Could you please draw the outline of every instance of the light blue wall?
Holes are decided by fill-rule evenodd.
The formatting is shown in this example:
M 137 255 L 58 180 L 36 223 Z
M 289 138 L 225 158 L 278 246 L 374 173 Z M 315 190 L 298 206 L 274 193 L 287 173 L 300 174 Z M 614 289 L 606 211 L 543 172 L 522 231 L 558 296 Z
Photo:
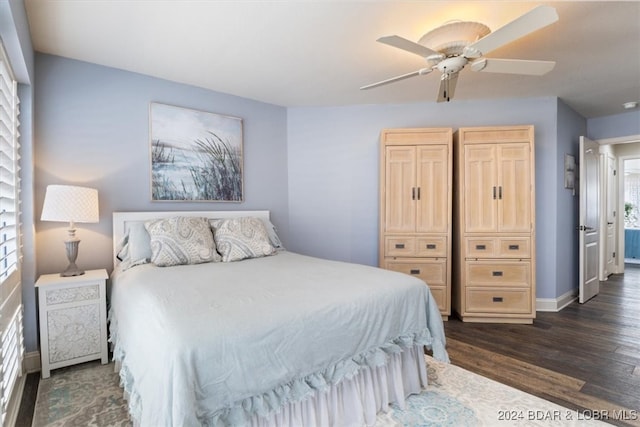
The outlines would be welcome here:
M 556 218 L 559 189 L 557 111 L 557 97 L 547 97 L 523 100 L 461 101 L 439 104 L 434 103 L 382 106 L 358 106 L 323 108 L 290 108 L 288 118 L 289 198 L 290 249 L 315 256 L 376 266 L 378 250 L 379 135 L 382 128 L 423 127 L 452 127 L 531 124 L 535 127 L 537 261 L 538 298 L 551 298 L 557 296 L 557 269 L 573 270 L 571 263 L 558 263 L 558 241 L 570 240 L 574 237 L 571 230 L 565 227 L 559 228 Z M 571 276 L 569 272 L 559 275 Z
M 578 190 L 573 191 L 564 188 L 564 157 L 566 153 L 574 156 L 577 164 L 579 160 L 579 142 L 580 136 L 587 136 L 587 123 L 585 119 L 559 100 L 558 105 L 558 135 L 557 139 L 556 192 L 557 203 L 556 210 L 547 216 L 555 216 L 557 230 L 570 231 L 572 238 L 567 238 L 567 234 L 561 233 L 557 237 L 556 276 L 556 289 L 555 294 L 545 295 L 544 298 L 555 298 L 575 290 L 578 285 L 579 275 L 579 264 L 578 260 L 579 254 L 578 233 L 575 229 L 578 225 L 579 207 Z
M 587 120 L 587 134 L 590 139 L 594 140 L 623 137 L 635 135 L 640 135 L 640 109 L 639 109 L 615 115 L 594 118 Z
M 99 189 L 100 219 L 99 224 L 77 224 L 77 234 L 81 240 L 78 263 L 83 269 L 112 268 L 112 212 L 123 210 L 232 210 L 269 209 L 285 244 L 288 236 L 287 151 L 286 131 L 287 113 L 285 108 L 137 74 L 55 56 L 36 54 L 35 139 L 35 195 L 36 217 L 40 217 L 46 186 L 50 184 L 73 184 L 90 186 Z M 183 202 L 150 202 L 149 105 L 151 101 L 238 117 L 243 119 L 244 203 Z M 67 264 L 63 243 L 67 224 L 37 221 L 37 273 L 41 274 L 61 271 Z M 34 316 L 26 322 L 36 324 Z M 27 350 L 35 350 L 32 344 Z

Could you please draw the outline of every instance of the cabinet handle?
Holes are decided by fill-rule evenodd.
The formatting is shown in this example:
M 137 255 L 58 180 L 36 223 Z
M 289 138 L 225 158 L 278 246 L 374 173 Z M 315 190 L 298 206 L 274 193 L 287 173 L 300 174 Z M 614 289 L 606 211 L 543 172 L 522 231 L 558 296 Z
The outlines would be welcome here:
M 515 244 L 516 245 L 509 245 L 508 248 L 510 250 L 519 250 L 519 245 Z
M 416 200 L 416 188 L 414 187 L 412 187 L 412 200 Z
M 420 274 L 420 270 L 418 269 L 411 269 L 409 274 L 416 275 Z
M 486 245 L 482 244 L 479 244 L 475 246 L 476 250 L 486 250 Z
M 405 244 L 395 244 L 395 248 L 398 249 L 403 249 L 405 248 Z
M 503 276 L 503 272 L 501 271 L 493 271 L 492 274 L 492 276 L 497 277 L 501 277 Z
M 436 244 L 427 244 L 426 247 L 428 249 L 436 249 Z
M 496 197 L 496 186 L 493 186 L 493 198 L 495 201 Z
M 494 302 L 503 302 L 503 297 L 493 297 L 492 300 Z
M 420 200 L 421 196 L 420 197 L 420 192 L 421 188 L 419 187 L 417 187 L 417 200 Z
M 502 197 L 502 186 L 499 186 L 499 197 L 498 197 L 501 201 Z

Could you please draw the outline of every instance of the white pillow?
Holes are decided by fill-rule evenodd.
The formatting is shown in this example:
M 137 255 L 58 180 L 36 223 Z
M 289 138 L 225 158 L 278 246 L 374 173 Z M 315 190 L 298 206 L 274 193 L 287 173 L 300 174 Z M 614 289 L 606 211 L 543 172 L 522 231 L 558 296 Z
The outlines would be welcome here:
M 256 258 L 271 255 L 276 251 L 269 239 L 269 235 L 261 219 L 253 217 L 239 217 L 237 218 L 221 219 L 212 221 L 212 225 L 214 229 L 214 239 L 218 251 L 222 256 L 222 262 L 236 261 L 249 258 Z
M 220 261 L 221 257 L 217 252 L 209 222 L 206 218 L 198 217 L 172 217 L 172 218 L 152 220 L 145 222 L 145 227 L 150 236 L 151 262 L 159 266 L 168 266 L 190 264 L 195 264 Z

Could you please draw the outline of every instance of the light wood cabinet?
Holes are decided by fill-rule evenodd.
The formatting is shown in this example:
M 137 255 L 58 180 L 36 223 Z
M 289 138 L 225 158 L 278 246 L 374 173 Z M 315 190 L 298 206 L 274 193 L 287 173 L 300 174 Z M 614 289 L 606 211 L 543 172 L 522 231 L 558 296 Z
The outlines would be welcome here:
M 451 311 L 451 229 L 452 207 L 452 128 L 420 128 L 416 129 L 384 129 L 381 134 L 380 197 L 380 226 L 379 265 L 384 268 L 417 276 L 428 284 L 444 318 L 448 318 Z
M 535 317 L 535 206 L 534 175 L 534 126 L 505 126 L 501 127 L 461 128 L 455 133 L 454 139 L 457 152 L 455 158 L 455 184 L 457 196 L 454 203 L 455 231 L 454 241 L 453 302 L 454 308 L 463 321 L 515 323 L 531 323 Z

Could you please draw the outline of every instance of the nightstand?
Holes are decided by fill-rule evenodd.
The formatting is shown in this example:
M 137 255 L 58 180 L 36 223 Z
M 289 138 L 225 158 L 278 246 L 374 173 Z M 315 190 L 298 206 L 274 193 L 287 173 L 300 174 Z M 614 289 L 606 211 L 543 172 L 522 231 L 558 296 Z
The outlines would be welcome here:
M 41 275 L 35 284 L 38 289 L 41 360 L 41 373 L 43 378 L 49 378 L 51 370 L 62 367 L 98 359 L 104 364 L 108 363 L 106 308 L 106 282 L 108 275 L 105 269 L 87 271 L 82 276 L 62 277 L 58 274 Z

